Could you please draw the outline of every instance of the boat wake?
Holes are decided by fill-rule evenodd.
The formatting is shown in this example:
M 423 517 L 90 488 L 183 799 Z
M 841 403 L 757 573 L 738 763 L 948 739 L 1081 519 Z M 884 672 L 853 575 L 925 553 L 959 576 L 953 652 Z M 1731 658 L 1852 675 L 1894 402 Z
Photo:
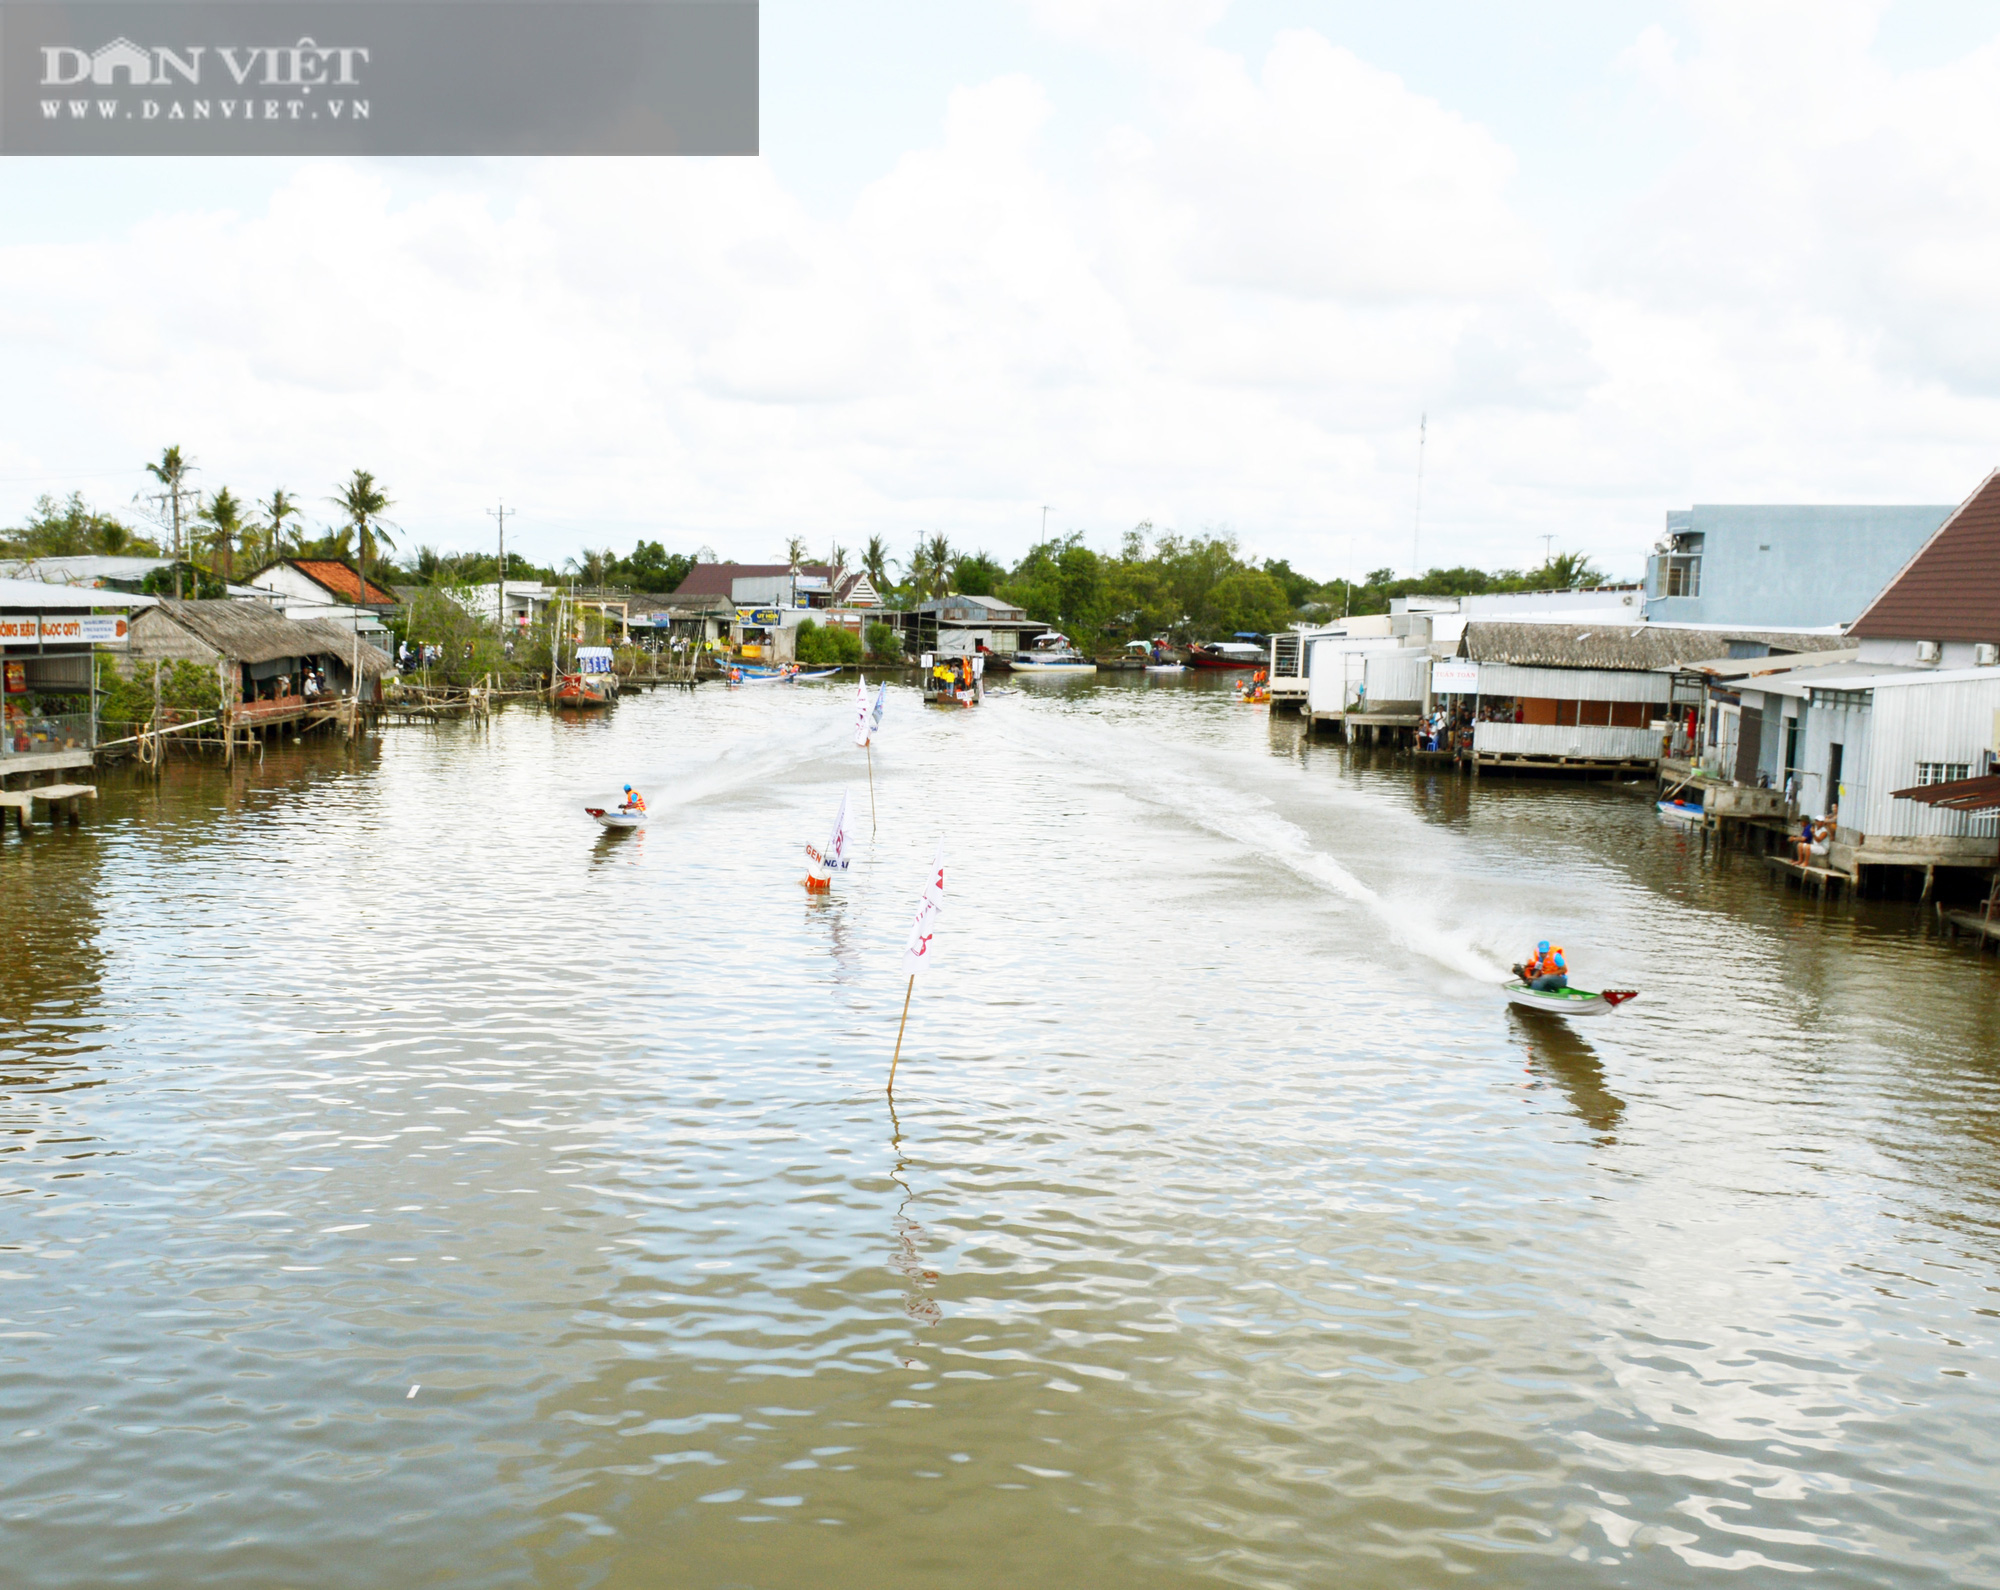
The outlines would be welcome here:
M 1183 767 L 1168 774 L 1143 762 L 1158 759 L 1158 745 L 1149 743 L 1144 753 L 1107 756 L 1101 727 L 1059 753 L 1072 765 L 1087 761 L 1127 796 L 1232 842 L 1367 911 L 1398 946 L 1472 980 L 1497 986 L 1509 980 L 1511 972 L 1474 942 L 1470 934 L 1436 925 L 1413 905 L 1383 895 L 1314 843 L 1304 829 L 1274 811 L 1268 798 L 1243 789 L 1211 784 Z M 1067 738 L 1063 726 L 1048 725 L 1055 738 Z

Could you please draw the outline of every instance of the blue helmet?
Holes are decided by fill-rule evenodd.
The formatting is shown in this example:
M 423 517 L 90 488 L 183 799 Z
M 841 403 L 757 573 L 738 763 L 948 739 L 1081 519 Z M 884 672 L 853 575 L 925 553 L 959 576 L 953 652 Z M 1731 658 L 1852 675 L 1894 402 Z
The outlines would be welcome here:
M 628 784 L 623 786 L 623 792 L 628 793 L 632 792 L 632 786 Z
M 1550 941 L 1540 941 L 1537 946 L 1537 953 L 1544 955 L 1548 954 L 1550 950 Z

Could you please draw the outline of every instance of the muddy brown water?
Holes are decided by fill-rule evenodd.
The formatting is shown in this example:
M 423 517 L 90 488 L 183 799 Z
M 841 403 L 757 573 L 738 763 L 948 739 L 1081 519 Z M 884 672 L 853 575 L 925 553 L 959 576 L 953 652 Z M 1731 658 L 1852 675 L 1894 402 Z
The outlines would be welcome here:
M 24 1586 L 1360 1586 L 1771 1583 L 1786 1569 L 1834 1586 L 2000 1583 L 2000 1221 L 2000 963 L 1931 937 L 1914 905 L 1827 907 L 1775 886 L 1747 859 L 1706 857 L 1629 790 L 1454 778 L 1301 736 L 1206 681 L 1027 681 L 973 713 L 924 709 L 899 686 L 874 760 L 875 830 L 847 687 L 657 693 L 581 721 L 508 710 L 491 727 L 393 728 L 364 749 L 282 745 L 240 769 L 174 766 L 158 785 L 114 774 L 84 826 L 0 840 L 5 1046 L 0 1062 L 0 1580 Z M 1536 936 L 1563 941 L 1579 982 L 1643 990 L 1616 1018 L 1572 1028 L 1508 1012 L 1493 984 Z M 938 969 L 917 987 L 893 1112 L 881 1091 L 901 997 L 900 946 L 937 837 L 951 868 Z M 856 860 L 822 901 L 796 883 L 845 785 L 862 816 Z M 647 831 L 606 838 L 580 812 L 630 778 L 651 800 Z

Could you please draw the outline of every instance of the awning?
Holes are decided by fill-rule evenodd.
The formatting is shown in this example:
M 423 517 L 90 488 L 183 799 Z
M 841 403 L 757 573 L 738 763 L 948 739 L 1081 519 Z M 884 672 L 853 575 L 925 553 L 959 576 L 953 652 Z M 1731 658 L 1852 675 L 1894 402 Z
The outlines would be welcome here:
M 1943 808 L 1965 812 L 2000 810 L 2000 773 L 1926 785 L 1893 792 L 1893 799 L 1907 799 Z

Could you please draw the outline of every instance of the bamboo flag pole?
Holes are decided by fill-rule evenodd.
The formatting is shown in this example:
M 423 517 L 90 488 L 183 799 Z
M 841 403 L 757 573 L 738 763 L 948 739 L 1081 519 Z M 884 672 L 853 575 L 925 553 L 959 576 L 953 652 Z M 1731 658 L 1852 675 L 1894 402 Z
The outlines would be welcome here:
M 892 1065 L 888 1080 L 887 1093 L 893 1099 L 893 1086 L 900 1055 L 900 1047 L 905 1031 L 911 998 L 914 988 L 915 974 L 911 973 L 906 988 L 906 996 L 892 1060 Z
M 904 967 L 909 976 L 902 1016 L 899 1025 L 888 1085 L 889 1096 L 893 1100 L 893 1086 L 916 976 L 931 964 L 937 921 L 942 911 L 945 875 L 945 850 L 940 841 L 930 874 L 927 878 L 905 948 Z
M 871 833 L 877 832 L 878 828 L 875 799 L 872 782 L 872 744 L 864 747 L 867 763 L 868 779 L 871 802 Z

